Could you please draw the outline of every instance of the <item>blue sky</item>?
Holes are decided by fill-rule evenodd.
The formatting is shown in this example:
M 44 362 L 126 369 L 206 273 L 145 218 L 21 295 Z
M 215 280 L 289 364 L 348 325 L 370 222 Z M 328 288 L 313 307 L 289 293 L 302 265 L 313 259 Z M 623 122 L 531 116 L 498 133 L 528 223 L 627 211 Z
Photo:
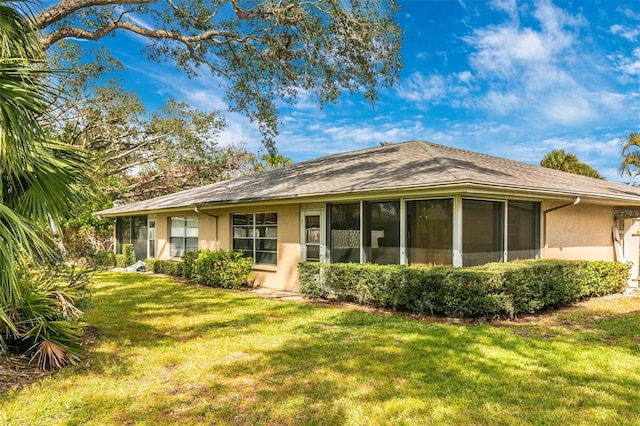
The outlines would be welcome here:
M 403 69 L 397 86 L 383 90 L 374 108 L 359 95 L 344 95 L 337 105 L 329 105 L 322 109 L 302 96 L 296 107 L 282 106 L 280 132 L 277 142 L 278 150 L 296 162 L 332 153 L 376 146 L 382 141 L 395 142 L 419 139 L 536 164 L 551 149 L 564 148 L 577 154 L 580 159 L 596 168 L 610 181 L 629 181 L 618 173 L 621 147 L 630 132 L 640 132 L 640 2 L 636 0 L 622 1 L 473 1 L 401 0 L 397 19 L 404 32 Z M 151 109 L 172 97 L 205 110 L 225 110 L 226 106 L 219 82 L 206 75 L 190 79 L 167 64 L 148 63 L 140 51 L 144 46 L 141 38 L 122 34 L 108 41 L 112 52 L 128 68 L 123 75 L 125 87 L 136 91 Z M 260 137 L 257 127 L 240 114 L 227 114 L 228 127 L 221 136 L 221 143 L 242 143 L 255 153 L 260 149 Z

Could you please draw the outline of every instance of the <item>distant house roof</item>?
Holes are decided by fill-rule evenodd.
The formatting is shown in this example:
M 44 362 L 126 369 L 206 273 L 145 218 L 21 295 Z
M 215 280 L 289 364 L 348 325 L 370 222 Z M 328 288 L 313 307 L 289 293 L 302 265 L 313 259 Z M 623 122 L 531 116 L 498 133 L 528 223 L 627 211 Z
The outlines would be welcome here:
M 412 141 L 331 155 L 260 173 L 243 176 L 193 189 L 112 208 L 96 213 L 105 216 L 115 216 L 161 210 L 210 206 L 270 200 L 302 199 L 312 197 L 379 191 L 428 189 L 442 187 L 479 187 L 500 190 L 510 190 L 522 194 L 563 197 L 575 196 L 622 204 L 640 205 L 640 188 L 567 173 L 506 159 L 422 141 Z

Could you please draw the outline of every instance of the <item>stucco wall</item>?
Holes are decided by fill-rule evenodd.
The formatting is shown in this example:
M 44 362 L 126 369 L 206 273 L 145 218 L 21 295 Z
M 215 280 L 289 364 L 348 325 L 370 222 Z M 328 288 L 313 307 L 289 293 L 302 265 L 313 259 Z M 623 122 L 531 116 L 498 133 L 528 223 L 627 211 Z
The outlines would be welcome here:
M 161 214 L 150 215 L 149 219 L 156 219 L 156 233 L 157 237 L 156 248 L 156 256 L 161 259 L 170 259 L 169 222 L 170 217 L 179 217 L 194 216 L 198 217 L 198 236 L 199 240 L 198 245 L 198 249 L 206 249 L 217 250 L 219 246 L 216 235 L 216 218 L 201 212 L 197 213 L 193 210 L 186 210 L 184 211 Z
M 229 208 L 216 210 L 210 212 L 217 215 L 219 220 L 218 227 L 220 248 L 228 250 L 232 249 L 232 214 L 237 213 L 278 213 L 278 233 L 277 266 L 269 265 L 255 265 L 253 275 L 257 285 L 270 288 L 285 290 L 299 290 L 297 266 L 300 260 L 299 227 L 299 204 L 294 204 L 283 205 Z
M 278 213 L 278 234 L 277 265 L 256 265 L 253 274 L 257 285 L 281 290 L 299 290 L 297 266 L 300 260 L 300 204 L 283 204 L 252 207 L 238 207 L 211 209 L 197 213 L 193 210 L 188 210 L 166 214 L 150 215 L 157 220 L 157 257 L 164 259 L 170 259 L 169 236 L 169 216 L 199 216 L 199 249 L 223 249 L 230 250 L 232 246 L 232 214 L 237 213 Z M 611 230 L 615 222 L 608 207 L 582 203 L 550 212 L 546 216 L 542 213 L 542 241 L 541 258 L 599 260 L 616 260 Z M 542 202 L 542 211 L 567 203 L 559 202 Z
M 159 214 L 149 217 L 155 217 L 157 222 L 157 257 L 163 259 L 170 259 L 169 228 L 169 218 L 179 216 L 197 216 L 199 228 L 198 235 L 199 241 L 198 248 L 215 250 L 220 249 L 230 250 L 232 246 L 232 225 L 231 218 L 234 213 L 278 213 L 278 233 L 277 266 L 269 265 L 256 265 L 253 274 L 257 285 L 276 289 L 291 290 L 298 290 L 298 275 L 297 266 L 300 260 L 299 229 L 299 208 L 297 204 L 288 205 L 263 206 L 252 208 L 245 207 L 218 209 L 209 209 L 197 213 L 193 210 L 189 210 L 167 214 Z
M 546 229 L 543 229 L 543 244 L 542 258 L 561 259 L 601 260 L 614 261 L 615 257 L 612 235 L 612 228 L 615 219 L 607 212 L 611 210 L 604 206 L 588 204 L 579 204 L 546 213 Z M 544 202 L 542 206 L 542 211 L 567 203 L 556 203 Z

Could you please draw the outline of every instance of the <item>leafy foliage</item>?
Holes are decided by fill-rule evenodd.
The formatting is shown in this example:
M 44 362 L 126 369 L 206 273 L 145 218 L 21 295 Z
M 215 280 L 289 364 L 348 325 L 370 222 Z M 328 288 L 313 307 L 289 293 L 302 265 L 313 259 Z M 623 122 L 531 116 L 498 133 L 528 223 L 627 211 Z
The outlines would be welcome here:
M 614 262 L 561 261 L 545 260 L 501 263 L 468 268 L 439 267 L 425 268 L 391 265 L 332 264 L 328 265 L 310 262 L 301 263 L 299 267 L 302 293 L 311 298 L 334 298 L 338 300 L 419 313 L 439 314 L 454 317 L 472 317 L 515 316 L 565 305 L 584 298 L 609 294 L 622 291 L 627 285 L 630 265 Z
M 218 112 L 203 112 L 193 108 L 184 103 L 170 100 L 156 112 L 147 111 L 138 95 L 127 91 L 112 80 L 102 87 L 86 85 L 92 71 L 82 69 L 87 77 L 65 80 L 72 88 L 72 95 L 59 98 L 58 107 L 62 125 L 58 131 L 64 140 L 89 152 L 101 184 L 103 194 L 98 194 L 91 205 L 82 206 L 82 222 L 70 218 L 70 226 L 94 225 L 90 218 L 92 212 L 105 208 L 115 199 L 132 200 L 146 199 L 227 179 L 243 171 L 252 156 L 240 146 L 219 146 L 215 139 L 225 123 Z M 58 59 L 67 65 L 79 52 L 72 51 L 63 59 Z
M 171 276 L 182 277 L 184 276 L 183 267 L 184 269 L 184 262 L 180 261 L 173 260 L 151 259 L 146 259 L 146 269 L 155 273 L 171 275 Z
M 249 285 L 252 281 L 251 273 L 253 264 L 253 259 L 245 257 L 240 252 L 221 250 L 214 251 L 208 250 L 200 250 L 194 262 L 193 271 L 193 277 L 188 277 L 201 284 L 214 287 L 237 289 Z
M 147 269 L 156 273 L 160 273 L 187 278 L 187 279 L 207 286 L 224 288 L 237 289 L 249 285 L 252 281 L 251 271 L 252 273 L 253 260 L 243 256 L 241 252 L 221 250 L 199 250 L 185 253 L 181 261 L 146 259 Z
M 81 325 L 77 321 L 82 315 L 81 307 L 89 307 L 89 291 L 87 286 L 95 270 L 77 265 L 61 266 L 57 265 L 33 270 L 33 265 L 23 264 L 18 267 L 19 279 L 18 303 L 11 307 L 11 314 L 16 327 L 16 332 L 12 332 L 6 328 L 0 330 L 2 337 L 9 348 L 24 350 L 31 355 L 31 360 L 41 368 L 58 368 L 78 362 L 83 352 L 80 342 L 82 333 Z
M 640 133 L 631 133 L 622 149 L 623 160 L 620 167 L 621 174 L 631 176 L 629 177 L 635 178 L 640 172 Z
M 127 31 L 146 38 L 145 52 L 152 61 L 173 61 L 178 68 L 192 76 L 204 68 L 224 85 L 232 110 L 243 111 L 258 122 L 270 153 L 275 154 L 274 138 L 277 134 L 277 98 L 294 102 L 300 93 L 307 93 L 322 104 L 336 101 L 342 91 L 363 92 L 365 98 L 374 101 L 380 88 L 394 83 L 401 65 L 400 56 L 400 31 L 393 17 L 397 8 L 394 1 L 364 0 L 318 0 L 306 2 L 238 0 L 226 1 L 180 0 L 176 1 L 124 0 L 103 1 L 91 0 L 61 0 L 34 17 L 35 26 L 45 32 L 41 43 L 46 49 L 67 38 L 97 40 L 116 31 Z
M 565 149 L 555 149 L 545 155 L 539 164 L 543 167 L 562 171 L 575 174 L 591 177 L 604 180 L 597 170 L 585 163 L 581 162 L 575 154 L 563 151 Z
M 72 43 L 64 42 L 48 55 L 48 63 L 55 68 L 73 68 L 73 72 L 62 74 L 58 82 L 66 88 L 63 94 L 57 94 L 53 106 L 57 124 L 50 132 L 70 144 L 83 149 L 92 165 L 94 177 L 100 184 L 96 187 L 83 189 L 91 197 L 68 211 L 61 228 L 65 248 L 71 257 L 90 255 L 94 252 L 112 249 L 113 221 L 99 219 L 92 213 L 111 207 L 114 200 L 134 201 L 167 194 L 227 179 L 245 171 L 254 157 L 240 145 L 220 145 L 216 142 L 219 131 L 226 125 L 219 112 L 204 112 L 170 99 L 162 108 L 152 112 L 146 109 L 138 95 L 121 87 L 116 80 L 106 78 L 122 69 L 121 65 L 101 49 L 86 50 Z M 88 55 L 94 55 L 97 60 L 88 62 L 84 59 Z
M 265 154 L 258 157 L 254 157 L 252 164 L 252 172 L 260 172 L 288 166 L 293 164 L 292 160 L 284 155 L 278 154 Z
M 125 258 L 125 262 L 127 263 L 127 266 L 134 264 L 136 262 L 136 258 L 133 244 L 123 244 L 122 247 L 122 252 Z
M 42 268 L 60 260 L 55 242 L 46 230 L 55 231 L 58 219 L 73 205 L 84 201 L 85 193 L 80 189 L 91 183 L 83 153 L 71 146 L 61 143 L 50 136 L 46 125 L 52 118 L 46 113 L 55 93 L 48 79 L 52 74 L 44 65 L 42 49 L 26 16 L 30 3 L 0 1 L 0 6 L 0 342 L 0 347 L 16 349 L 28 342 L 31 346 L 27 350 L 34 354 L 34 359 L 43 367 L 59 367 L 78 360 L 79 336 L 77 326 L 67 321 L 74 319 L 77 313 L 70 298 L 51 279 L 55 275 L 33 278 L 24 268 Z

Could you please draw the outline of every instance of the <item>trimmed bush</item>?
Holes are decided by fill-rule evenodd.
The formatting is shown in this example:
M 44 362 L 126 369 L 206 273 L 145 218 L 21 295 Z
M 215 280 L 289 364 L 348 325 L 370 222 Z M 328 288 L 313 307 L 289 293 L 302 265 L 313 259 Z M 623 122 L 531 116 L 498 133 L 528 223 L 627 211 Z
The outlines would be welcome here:
M 316 299 L 328 299 L 331 290 L 325 285 L 325 281 L 321 270 L 322 264 L 317 262 L 304 262 L 299 264 L 299 272 L 300 290 L 307 298 Z
M 147 259 L 147 271 L 181 277 L 185 277 L 189 280 L 200 283 L 207 286 L 237 289 L 249 285 L 252 281 L 251 271 L 252 273 L 253 259 L 245 257 L 239 252 L 221 250 L 215 251 L 207 250 L 189 251 L 182 257 L 182 261 L 153 259 Z
M 341 301 L 350 301 L 366 305 L 420 313 L 438 314 L 454 317 L 482 317 L 505 316 L 510 317 L 565 305 L 584 298 L 620 292 L 626 287 L 631 265 L 614 262 L 603 262 L 542 260 L 489 264 L 477 267 L 463 268 L 443 267 L 423 268 L 394 265 L 301 263 L 299 267 L 301 291 L 308 298 L 334 298 Z
M 169 260 L 163 260 L 157 259 L 151 263 L 153 267 L 147 266 L 147 271 L 152 271 L 155 273 L 160 273 L 169 275 L 174 276 L 183 276 L 183 262 L 179 261 Z
M 125 268 L 129 265 L 127 265 L 127 260 L 126 255 L 122 254 L 115 254 L 115 257 L 116 267 L 121 268 Z
M 236 289 L 249 285 L 252 280 L 251 271 L 252 273 L 253 259 L 245 257 L 240 252 L 221 250 L 214 251 L 208 250 L 200 250 L 192 263 L 192 272 L 194 281 L 209 286 Z
M 183 276 L 190 280 L 195 279 L 195 263 L 201 251 L 190 251 L 185 253 L 182 257 L 183 265 Z
M 128 266 L 132 265 L 136 262 L 136 258 L 133 244 L 123 244 L 122 247 L 122 254 L 124 255 L 126 264 L 125 267 Z
M 630 264 L 624 264 L 617 262 L 593 261 L 587 263 L 583 272 L 583 278 L 580 284 L 581 295 L 585 297 L 597 297 L 624 291 L 627 287 L 629 278 Z
M 156 258 L 148 258 L 146 259 L 145 260 L 145 265 L 146 271 L 151 272 L 156 272 L 154 271 L 155 267 L 155 264 L 160 260 Z

